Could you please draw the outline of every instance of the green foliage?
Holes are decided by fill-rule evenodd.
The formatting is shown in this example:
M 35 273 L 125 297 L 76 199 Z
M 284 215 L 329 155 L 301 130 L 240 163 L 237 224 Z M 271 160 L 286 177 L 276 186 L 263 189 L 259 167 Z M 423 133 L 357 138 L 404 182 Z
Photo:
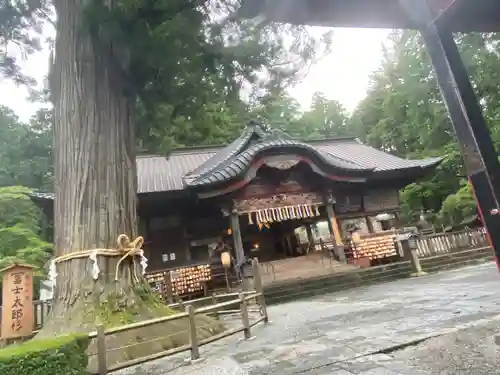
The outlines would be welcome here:
M 419 34 L 415 31 L 394 31 L 390 37 L 390 41 L 384 51 L 384 59 L 380 69 L 373 74 L 370 89 L 366 98 L 358 105 L 349 122 L 349 130 L 355 135 L 373 146 L 406 158 L 420 158 L 438 156 L 444 157 L 443 162 L 429 178 L 407 187 L 401 193 L 403 214 L 409 222 L 417 220 L 421 210 L 435 214 L 439 212 L 436 219 L 446 225 L 458 224 L 475 210 L 475 205 L 462 185 L 462 181 L 467 177 L 451 123 L 439 91 L 433 71 L 426 53 L 424 44 Z M 499 108 L 500 96 L 500 77 L 498 73 L 500 66 L 498 55 L 500 51 L 499 34 L 472 33 L 465 35 L 457 35 L 456 39 L 464 61 L 477 92 L 496 147 L 500 146 Z
M 308 111 L 302 112 L 299 103 L 282 90 L 276 90 L 275 92 L 271 92 L 252 107 L 250 114 L 252 118 L 258 118 L 276 128 L 283 130 L 295 138 L 304 139 L 315 139 L 348 136 L 354 133 L 349 127 L 349 117 L 346 111 L 338 101 L 334 100 L 328 100 L 323 93 L 317 92 L 313 94 L 311 106 Z
M 329 100 L 321 93 L 315 93 L 312 98 L 312 102 L 310 110 L 305 112 L 302 116 L 300 121 L 308 132 L 308 138 L 312 139 L 317 138 L 327 138 L 347 136 L 352 135 L 352 131 L 348 127 L 348 123 L 349 117 L 344 107 L 337 100 Z
M 48 339 L 32 340 L 19 344 L 12 345 L 0 350 L 0 375 L 68 375 L 84 375 L 88 374 L 86 370 L 88 358 L 85 352 L 89 343 L 89 337 L 73 335 L 66 335 Z
M 45 273 L 44 264 L 50 259 L 52 252 L 52 245 L 42 240 L 41 235 L 40 223 L 41 213 L 37 206 L 32 202 L 28 195 L 32 190 L 22 187 L 0 187 L 0 268 L 6 267 L 14 263 L 27 263 L 36 267 L 34 280 L 35 284 L 35 291 L 38 291 L 38 286 Z
M 258 103 L 273 87 L 283 88 L 295 82 L 303 68 L 308 67 L 317 56 L 330 49 L 331 31 L 315 37 L 303 26 L 247 20 L 238 17 L 240 4 L 231 0 L 200 1 L 168 0 L 155 1 L 145 0 L 121 0 L 113 2 L 94 0 L 87 2 L 82 14 L 75 16 L 74 21 L 82 24 L 80 31 L 90 33 L 97 55 L 106 56 L 107 62 L 118 78 L 124 81 L 125 95 L 137 99 L 138 112 L 136 130 L 140 149 L 152 152 L 166 152 L 176 146 L 226 142 L 244 124 L 250 108 L 241 98 L 242 88 Z M 28 54 L 35 49 L 27 47 L 38 40 L 43 22 L 47 28 L 59 26 L 50 10 L 58 10 L 58 2 L 34 0 L 0 2 L 0 35 L 0 46 L 13 42 Z M 21 72 L 17 63 L 16 54 L 0 47 L 0 74 L 15 79 Z M 68 8 L 76 3 L 67 2 Z M 49 73 L 49 83 L 54 78 Z M 24 182 L 25 186 L 33 186 Z
M 9 108 L 0 106 L 0 186 L 12 186 L 16 185 L 25 186 L 35 189 L 52 191 L 52 150 L 51 111 L 40 109 L 28 124 L 22 123 Z
M 98 54 L 107 57 L 118 78 L 126 82 L 124 94 L 137 101 L 136 133 L 140 150 L 152 153 L 167 153 L 174 147 L 225 143 L 233 138 L 250 118 L 257 117 L 288 132 L 293 136 L 306 139 L 348 135 L 357 137 L 373 146 L 406 158 L 444 157 L 444 161 L 427 180 L 408 186 L 402 193 L 402 206 L 408 221 L 413 220 L 421 211 L 440 212 L 445 199 L 459 191 L 465 172 L 453 131 L 420 35 L 415 31 L 393 31 L 384 50 L 384 58 L 380 68 L 373 75 L 368 94 L 350 117 L 338 101 L 326 99 L 320 92 L 314 95 L 310 109 L 303 113 L 295 100 L 286 94 L 286 87 L 299 79 L 302 68 L 309 65 L 322 51 L 328 51 L 331 42 L 329 32 L 315 39 L 304 27 L 248 20 L 238 18 L 239 3 L 227 0 L 203 1 L 160 0 L 121 0 L 113 2 L 93 0 L 81 15 L 82 30 L 92 34 Z M 18 185 L 50 190 L 52 179 L 50 138 L 50 112 L 41 113 L 31 124 L 19 126 L 19 122 L 10 111 L 0 109 L 0 186 Z M 456 36 L 463 58 L 477 91 L 496 146 L 500 148 L 500 75 L 500 33 L 471 33 Z M 0 3 L 0 46 L 11 40 L 29 53 L 36 49 L 41 22 L 52 19 L 50 2 L 37 0 L 22 0 Z M 12 55 L 0 47 L 0 73 L 21 82 L 26 80 Z M 241 99 L 243 89 L 250 92 L 249 102 Z
M 21 51 L 13 49 L 16 52 L 23 52 L 17 55 L 25 55 L 40 50 L 41 46 L 40 37 L 42 30 L 44 21 L 48 19 L 51 9 L 49 1 L 45 0 L 5 0 L 0 3 L 0 75 L 9 76 L 18 84 L 24 84 L 33 85 L 37 82 L 35 82 L 21 71 L 16 54 L 6 52 L 12 52 L 13 46 L 18 47 Z
M 438 218 L 441 223 L 446 226 L 456 225 L 468 220 L 476 215 L 476 203 L 469 185 L 470 184 L 464 183 L 464 185 L 454 194 L 448 196 L 444 201 L 438 214 Z

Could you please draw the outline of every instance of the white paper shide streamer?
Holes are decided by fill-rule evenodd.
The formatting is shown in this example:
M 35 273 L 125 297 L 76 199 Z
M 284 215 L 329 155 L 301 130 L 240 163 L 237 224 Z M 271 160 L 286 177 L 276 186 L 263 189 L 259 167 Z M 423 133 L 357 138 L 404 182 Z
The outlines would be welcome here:
M 98 251 L 96 250 L 89 255 L 89 259 L 93 262 L 92 265 L 92 278 L 95 280 L 97 280 L 99 276 L 100 272 L 97 259 Z
M 57 273 L 56 268 L 56 264 L 55 260 L 52 260 L 49 267 L 49 271 L 48 274 L 49 280 L 52 284 L 54 287 L 56 283 Z
M 144 255 L 144 251 L 142 250 L 141 249 L 139 253 L 140 259 L 140 264 L 142 268 L 141 275 L 144 276 L 146 272 L 146 269 L 148 265 L 148 260 Z

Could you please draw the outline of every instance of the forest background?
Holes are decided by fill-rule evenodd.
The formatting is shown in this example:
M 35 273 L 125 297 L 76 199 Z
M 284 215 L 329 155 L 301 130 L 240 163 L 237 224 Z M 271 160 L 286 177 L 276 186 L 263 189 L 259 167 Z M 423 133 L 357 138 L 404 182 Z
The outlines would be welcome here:
M 176 79 L 188 82 L 156 96 L 154 91 L 145 96 L 153 100 L 139 100 L 137 104 L 136 128 L 138 150 L 144 154 L 169 154 L 173 148 L 227 143 L 237 136 L 248 120 L 257 118 L 298 138 L 307 139 L 353 136 L 372 146 L 404 158 L 443 157 L 443 161 L 431 177 L 407 186 L 401 193 L 403 219 L 408 223 L 415 223 L 423 211 L 432 224 L 443 226 L 457 225 L 475 215 L 476 206 L 470 194 L 466 176 L 453 131 L 422 41 L 417 33 L 412 31 L 393 31 L 385 47 L 381 67 L 373 73 L 367 95 L 352 113 L 348 113 L 338 101 L 328 99 L 320 92 L 314 94 L 310 110 L 302 111 L 299 104 L 287 94 L 287 87 L 300 80 L 303 66 L 313 59 L 320 43 L 328 49 L 328 35 L 324 35 L 321 41 L 301 40 L 296 47 L 302 65 L 282 70 L 271 68 L 280 64 L 275 57 L 280 52 L 268 38 L 267 55 L 257 53 L 255 44 L 238 45 L 247 52 L 232 51 L 240 60 L 240 70 L 201 72 L 203 64 L 189 64 L 176 74 Z M 42 236 L 44 220 L 40 220 L 40 212 L 25 195 L 31 190 L 53 192 L 52 112 L 48 103 L 27 123 L 21 122 L 13 111 L 0 106 L 0 266 L 21 260 L 38 265 L 44 264 L 51 256 L 51 244 Z M 477 33 L 456 36 L 465 63 L 471 77 L 497 150 L 500 145 L 500 34 Z M 255 64 L 255 60 L 244 60 L 249 56 L 257 56 L 260 71 L 268 65 L 266 83 L 254 81 L 251 95 L 243 100 L 238 91 L 243 87 L 219 87 L 222 75 L 232 76 L 232 83 Z M 2 68 L 20 81 L 28 80 L 5 63 Z M 48 102 L 50 92 L 35 92 L 37 100 Z M 166 57 L 173 65 L 185 60 L 173 53 Z M 211 75 L 210 85 L 204 84 L 207 75 Z M 200 56 L 197 50 L 192 56 Z

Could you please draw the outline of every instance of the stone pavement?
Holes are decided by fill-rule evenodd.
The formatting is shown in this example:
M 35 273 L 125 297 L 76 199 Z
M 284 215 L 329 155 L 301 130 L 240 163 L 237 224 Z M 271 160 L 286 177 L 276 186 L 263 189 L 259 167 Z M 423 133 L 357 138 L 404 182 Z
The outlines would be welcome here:
M 405 363 L 410 366 L 418 368 L 423 374 L 456 375 L 488 375 L 500 373 L 500 347 L 493 338 L 500 333 L 500 321 L 496 320 L 490 322 L 431 339 L 420 344 L 394 353 L 391 362 Z
M 284 375 L 353 375 L 410 375 L 441 374 L 429 363 L 420 367 L 419 358 L 427 358 L 425 349 L 416 350 L 437 340 L 443 340 L 450 335 L 449 330 L 458 326 L 462 327 L 479 322 L 486 323 L 500 313 L 500 277 L 493 263 L 446 272 L 415 279 L 409 279 L 359 288 L 315 298 L 269 307 L 269 314 L 272 321 L 269 325 L 257 325 L 252 332 L 256 339 L 245 341 L 239 337 L 232 337 L 201 347 L 202 362 L 185 366 L 186 354 L 166 358 L 122 371 L 121 374 L 182 375 L 265 375 L 269 374 Z M 387 350 L 411 342 L 417 342 L 443 332 L 449 333 L 424 342 L 413 349 Z M 443 372 L 443 374 L 469 374 L 469 372 Z M 481 375 L 479 370 L 473 374 Z

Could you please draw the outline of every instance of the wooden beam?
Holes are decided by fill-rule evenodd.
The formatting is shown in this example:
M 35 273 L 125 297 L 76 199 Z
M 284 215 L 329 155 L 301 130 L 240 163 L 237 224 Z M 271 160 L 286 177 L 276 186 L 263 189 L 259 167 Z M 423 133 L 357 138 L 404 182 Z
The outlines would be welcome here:
M 436 24 L 443 22 L 451 17 L 456 10 L 462 5 L 462 0 L 427 0 L 431 13 L 432 13 L 433 23 Z
M 335 202 L 333 198 L 330 193 L 324 194 L 324 202 L 326 209 L 328 219 L 328 223 L 331 236 L 334 238 L 335 246 L 335 252 L 339 260 L 343 263 L 347 263 L 347 262 L 344 250 L 344 246 L 341 233 L 335 213 L 333 206 Z
M 326 209 L 327 213 L 330 232 L 334 238 L 336 246 L 344 244 L 343 243 L 341 234 L 337 219 L 332 204 L 327 203 L 326 205 Z

